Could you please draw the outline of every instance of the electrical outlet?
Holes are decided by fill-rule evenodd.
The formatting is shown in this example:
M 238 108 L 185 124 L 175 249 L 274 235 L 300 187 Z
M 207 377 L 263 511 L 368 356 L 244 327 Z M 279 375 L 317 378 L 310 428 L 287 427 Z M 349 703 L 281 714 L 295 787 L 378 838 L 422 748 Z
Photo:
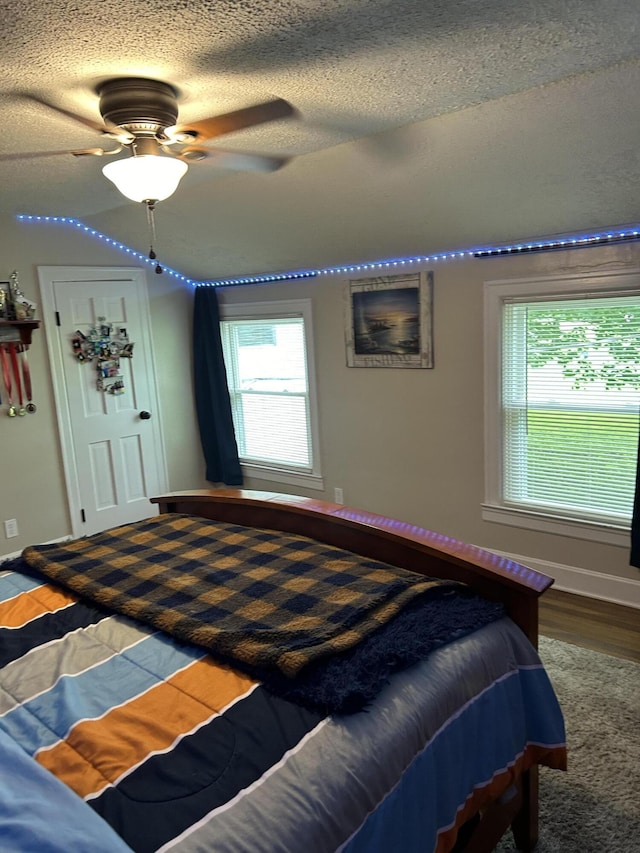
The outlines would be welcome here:
M 18 524 L 16 519 L 9 519 L 4 521 L 5 535 L 6 538 L 11 538 L 19 536 Z
M 334 499 L 335 503 L 340 504 L 344 504 L 344 498 L 343 489 L 337 486 L 334 490 Z

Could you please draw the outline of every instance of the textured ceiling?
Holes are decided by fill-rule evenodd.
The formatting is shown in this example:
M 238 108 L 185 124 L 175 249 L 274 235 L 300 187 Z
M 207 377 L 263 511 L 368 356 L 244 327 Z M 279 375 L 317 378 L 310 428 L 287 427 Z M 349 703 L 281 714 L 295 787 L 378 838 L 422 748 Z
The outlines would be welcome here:
M 195 278 L 293 269 L 444 250 L 640 221 L 638 198 L 640 119 L 640 7 L 636 0 L 462 0 L 282 0 L 201 2 L 101 0 L 91 6 L 58 0 L 35 4 L 2 1 L 0 113 L 0 213 L 73 216 L 143 252 L 148 245 L 144 207 L 126 201 L 101 174 L 102 158 L 75 158 L 65 155 L 15 159 L 12 155 L 82 148 L 105 144 L 99 134 L 25 97 L 27 92 L 99 121 L 96 85 L 113 76 L 144 76 L 171 82 L 179 92 L 180 122 L 193 121 L 280 96 L 298 108 L 297 117 L 225 136 L 207 146 L 294 156 L 289 165 L 272 174 L 233 172 L 205 163 L 192 165 L 174 197 L 157 205 L 158 250 L 166 264 Z

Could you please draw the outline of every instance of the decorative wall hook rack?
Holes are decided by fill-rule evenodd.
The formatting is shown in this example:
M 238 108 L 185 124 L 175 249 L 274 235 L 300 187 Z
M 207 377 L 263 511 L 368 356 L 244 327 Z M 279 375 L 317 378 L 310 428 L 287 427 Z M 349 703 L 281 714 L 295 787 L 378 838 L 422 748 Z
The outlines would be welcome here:
M 27 352 L 31 343 L 33 330 L 39 328 L 40 322 L 34 319 L 37 305 L 23 295 L 19 285 L 17 271 L 13 271 L 9 280 L 0 282 L 0 361 L 2 380 L 2 394 L 0 398 L 0 406 L 3 406 L 3 397 L 8 406 L 6 413 L 9 417 L 22 416 L 28 413 L 35 413 L 36 407 L 32 399 L 32 384 Z
M 36 320 L 6 321 L 0 318 L 0 342 L 9 342 L 20 343 L 24 346 L 29 347 L 32 341 L 32 332 L 40 326 L 40 321 Z
M 25 346 L 30 346 L 33 330 L 39 327 L 40 322 L 34 319 L 37 305 L 22 294 L 18 281 L 18 274 L 15 270 L 7 281 L 0 281 L 0 341 L 7 343 L 19 343 Z

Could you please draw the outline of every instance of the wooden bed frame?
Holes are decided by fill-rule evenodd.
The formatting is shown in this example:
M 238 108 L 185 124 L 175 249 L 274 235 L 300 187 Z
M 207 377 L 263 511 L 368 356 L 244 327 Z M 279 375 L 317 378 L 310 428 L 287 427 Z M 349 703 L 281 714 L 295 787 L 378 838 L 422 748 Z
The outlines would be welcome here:
M 553 584 L 553 579 L 520 564 L 484 550 L 422 528 L 370 512 L 305 497 L 244 489 L 188 490 L 152 498 L 162 513 L 176 512 L 253 527 L 261 527 L 305 536 L 429 576 L 452 579 L 464 582 L 487 598 L 503 602 L 510 617 L 522 630 L 536 648 L 538 639 L 538 597 Z M 533 851 L 538 840 L 538 767 L 534 766 L 520 776 L 517 794 L 505 802 L 497 801 L 484 811 L 465 847 L 454 848 L 465 853 L 487 853 L 493 850 L 506 830 L 511 826 L 518 850 Z

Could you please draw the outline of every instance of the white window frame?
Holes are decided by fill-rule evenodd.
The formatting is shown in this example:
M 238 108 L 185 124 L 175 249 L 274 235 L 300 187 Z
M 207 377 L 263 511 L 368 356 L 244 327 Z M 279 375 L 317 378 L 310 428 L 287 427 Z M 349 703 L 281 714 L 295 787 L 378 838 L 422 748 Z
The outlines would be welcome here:
M 291 466 L 272 464 L 258 464 L 240 459 L 241 469 L 245 477 L 318 490 L 324 490 L 324 481 L 321 470 L 319 444 L 319 426 L 314 354 L 312 303 L 310 299 L 297 299 L 266 302 L 220 304 L 220 320 L 274 320 L 293 317 L 302 318 L 304 323 L 305 351 L 307 375 L 310 437 L 311 465 L 309 469 L 302 470 L 297 466 Z
M 503 446 L 501 407 L 502 325 L 502 308 L 505 301 L 578 296 L 582 294 L 607 296 L 640 294 L 640 269 L 627 269 L 609 273 L 595 272 L 509 280 L 493 280 L 484 282 L 484 332 L 485 336 L 484 359 L 485 409 L 484 413 L 485 497 L 482 507 L 482 519 L 487 521 L 626 547 L 629 543 L 629 525 L 563 517 L 550 511 L 533 511 L 508 505 L 504 502 L 502 492 L 503 472 L 502 468 Z

